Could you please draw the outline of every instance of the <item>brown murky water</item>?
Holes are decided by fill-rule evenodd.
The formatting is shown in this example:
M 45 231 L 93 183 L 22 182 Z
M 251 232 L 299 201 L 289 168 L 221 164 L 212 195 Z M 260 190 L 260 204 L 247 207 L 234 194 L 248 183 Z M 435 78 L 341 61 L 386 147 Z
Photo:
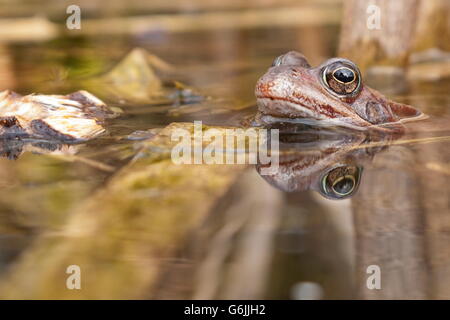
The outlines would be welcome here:
M 450 298 L 450 240 L 448 233 L 450 226 L 450 116 L 450 81 L 395 83 L 387 93 L 398 100 L 415 106 L 431 116 L 427 121 L 409 124 L 407 135 L 395 140 L 376 143 L 344 138 L 336 134 L 299 132 L 294 138 L 287 138 L 281 149 L 293 154 L 279 169 L 290 174 L 260 177 L 254 167 L 227 167 L 212 170 L 203 166 L 182 166 L 176 174 L 170 162 L 145 162 L 146 157 L 157 159 L 162 152 L 154 145 L 144 153 L 138 140 L 129 137 L 134 131 L 163 128 L 171 123 L 200 120 L 209 125 L 235 126 L 244 117 L 254 113 L 253 87 L 257 79 L 279 54 L 294 49 L 304 52 L 313 65 L 335 53 L 337 28 L 333 27 L 186 33 L 181 35 L 151 33 L 133 37 L 64 38 L 45 42 L 8 45 L 3 52 L 10 57 L 15 86 L 10 89 L 20 92 L 65 93 L 83 88 L 94 92 L 108 104 L 123 109 L 123 115 L 107 123 L 108 135 L 83 145 L 74 146 L 70 156 L 65 152 L 46 154 L 44 144 L 31 147 L 5 145 L 0 162 L 0 297 L 37 298 L 252 298 L 295 299 L 306 295 L 318 298 Z M 169 76 L 200 91 L 206 99 L 187 103 L 140 103 L 124 102 L 93 86 L 85 88 L 83 81 L 109 70 L 136 46 L 143 48 L 177 67 L 176 73 Z M 343 200 L 336 200 L 323 178 L 338 167 L 352 177 L 349 185 L 339 185 Z M 74 263 L 82 269 L 82 290 L 68 290 L 66 268 Z M 370 265 L 380 266 L 382 290 L 369 290 L 366 285 Z M 314 166 L 324 154 L 328 155 L 324 164 Z M 137 182 L 131 178 L 143 172 L 145 177 Z M 323 40 L 314 46 L 311 34 Z M 373 85 L 383 88 L 384 80 Z

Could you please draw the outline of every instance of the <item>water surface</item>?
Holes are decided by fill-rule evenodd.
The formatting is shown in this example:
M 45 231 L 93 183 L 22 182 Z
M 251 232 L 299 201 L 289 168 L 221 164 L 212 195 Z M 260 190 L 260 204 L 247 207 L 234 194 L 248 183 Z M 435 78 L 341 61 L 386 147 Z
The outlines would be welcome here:
M 317 298 L 450 298 L 450 272 L 447 266 L 450 261 L 450 190 L 448 182 L 450 175 L 449 80 L 428 83 L 409 82 L 387 92 L 399 101 L 413 105 L 429 115 L 429 120 L 409 124 L 407 133 L 403 137 L 386 141 L 368 141 L 314 132 L 309 138 L 303 131 L 284 142 L 282 150 L 291 154 L 277 177 L 260 177 L 256 167 L 222 169 L 214 173 L 215 181 L 206 179 L 209 169 L 187 167 L 183 169 L 192 180 L 193 199 L 210 199 L 209 210 L 181 205 L 190 191 L 189 183 L 170 189 L 177 181 L 151 178 L 171 168 L 162 166 L 149 171 L 145 187 L 129 184 L 133 191 L 125 194 L 130 166 L 137 158 L 159 157 L 155 145 L 142 155 L 138 140 L 129 137 L 133 132 L 164 128 L 171 123 L 201 120 L 207 125 L 234 126 L 254 111 L 253 86 L 277 55 L 293 49 L 304 52 L 314 65 L 335 54 L 337 29 L 331 26 L 294 29 L 187 33 L 182 35 L 152 34 L 133 37 L 63 38 L 46 42 L 13 44 L 4 51 L 12 62 L 10 88 L 23 94 L 34 92 L 53 94 L 85 89 L 95 92 L 110 105 L 123 109 L 123 115 L 107 123 L 108 134 L 87 144 L 65 147 L 59 152 L 50 153 L 46 145 L 4 145 L 0 162 L 0 296 L 27 298 L 63 297 L 68 298 L 253 298 L 294 299 L 308 293 Z M 98 89 L 81 87 L 85 80 L 107 72 L 131 50 L 139 46 L 177 67 L 176 79 L 200 91 L 204 99 L 190 103 L 135 103 L 114 98 Z M 85 279 L 81 293 L 65 289 L 65 262 L 81 265 Z M 337 168 L 352 181 L 341 181 L 339 198 L 323 188 L 325 176 Z M 382 290 L 367 290 L 367 267 L 378 265 L 382 273 Z M 153 212 L 163 212 L 165 207 L 171 220 L 162 215 L 150 225 L 143 223 Z M 134 167 L 140 170 L 157 163 L 139 159 Z M 325 39 L 313 49 L 309 33 Z M 173 195 L 164 194 L 165 189 L 180 195 L 180 206 L 173 202 Z M 159 207 L 144 206 L 143 198 Z M 121 194 L 127 207 L 121 207 Z M 174 206 L 181 211 L 174 216 Z M 199 214 L 195 220 L 186 217 Z M 181 170 L 175 177 L 183 177 Z

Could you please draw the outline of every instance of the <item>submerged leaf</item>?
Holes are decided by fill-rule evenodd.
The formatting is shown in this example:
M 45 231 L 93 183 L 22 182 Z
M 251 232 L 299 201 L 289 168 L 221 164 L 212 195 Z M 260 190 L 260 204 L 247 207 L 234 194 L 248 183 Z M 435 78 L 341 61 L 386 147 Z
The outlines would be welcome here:
M 141 48 L 135 48 L 109 72 L 97 78 L 89 80 L 89 85 L 96 89 L 104 95 L 123 101 L 147 104 L 147 103 L 158 104 L 188 103 L 193 99 L 198 102 L 202 97 L 192 89 L 177 81 L 163 80 L 160 75 L 172 72 L 174 68 L 163 60 Z

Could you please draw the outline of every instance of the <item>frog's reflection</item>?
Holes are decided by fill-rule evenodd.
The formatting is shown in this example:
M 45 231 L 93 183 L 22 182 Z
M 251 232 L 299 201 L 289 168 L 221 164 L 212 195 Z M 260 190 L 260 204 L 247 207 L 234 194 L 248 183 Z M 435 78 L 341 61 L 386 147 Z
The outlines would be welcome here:
M 0 139 L 0 158 L 7 158 L 11 160 L 16 160 L 22 155 L 27 152 L 42 154 L 58 153 L 60 152 L 72 154 L 76 152 L 77 145 L 71 145 L 48 141 L 44 140 L 26 139 L 4 139 Z
M 267 174 L 261 174 L 261 169 L 267 166 L 260 164 L 255 165 L 257 170 L 265 180 L 275 187 L 286 192 L 296 192 L 308 190 L 313 190 L 317 191 L 326 198 L 336 200 L 349 198 L 355 194 L 360 184 L 364 165 L 371 161 L 376 154 L 386 149 L 391 142 L 400 136 L 388 135 L 382 135 L 370 136 L 364 133 L 335 128 L 318 128 L 304 125 L 293 128 L 281 127 L 280 132 L 280 144 L 279 167 L 275 172 Z

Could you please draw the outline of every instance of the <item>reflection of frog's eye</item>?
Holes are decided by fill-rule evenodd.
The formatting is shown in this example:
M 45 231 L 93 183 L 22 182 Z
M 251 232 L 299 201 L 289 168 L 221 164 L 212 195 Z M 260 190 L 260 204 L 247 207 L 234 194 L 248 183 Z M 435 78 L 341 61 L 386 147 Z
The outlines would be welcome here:
M 341 62 L 335 62 L 325 68 L 323 72 L 323 79 L 328 88 L 334 92 L 339 95 L 349 95 L 355 93 L 359 89 L 360 85 L 360 75 L 358 70 L 356 67 L 349 64 L 348 65 Z
M 321 193 L 328 198 L 335 199 L 344 199 L 352 195 L 356 191 L 359 184 L 360 176 L 362 169 L 358 167 L 354 166 L 341 166 L 332 169 L 324 175 L 321 181 L 320 190 Z
M 340 196 L 344 196 L 347 195 L 352 192 L 355 186 L 355 178 L 352 176 L 348 175 L 348 176 L 341 177 L 335 181 L 333 183 L 331 187 L 334 193 Z

